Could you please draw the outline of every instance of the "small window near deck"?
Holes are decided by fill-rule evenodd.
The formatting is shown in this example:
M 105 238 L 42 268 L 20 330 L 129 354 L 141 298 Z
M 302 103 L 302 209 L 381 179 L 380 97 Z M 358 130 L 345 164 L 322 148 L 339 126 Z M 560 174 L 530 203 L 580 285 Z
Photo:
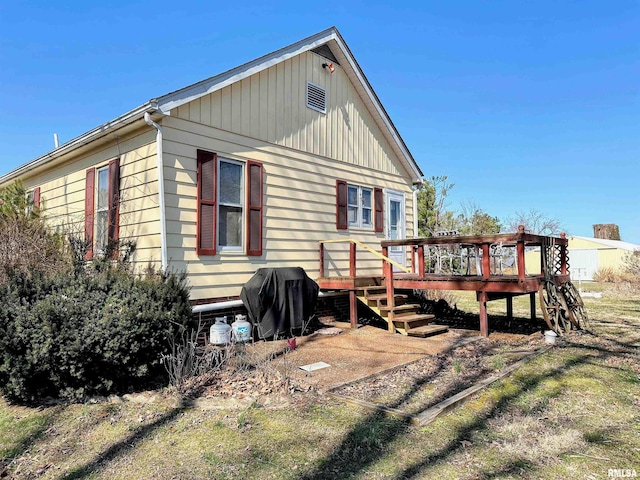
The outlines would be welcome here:
M 318 111 L 322 113 L 326 113 L 326 90 L 323 88 L 310 82 L 307 82 L 306 97 L 306 106 L 314 110 Z
M 372 218 L 373 212 L 373 191 L 372 189 L 355 185 L 348 185 L 348 199 L 347 203 L 348 225 L 352 227 L 372 228 L 373 224 Z
M 372 227 L 372 190 L 367 188 L 362 188 L 361 200 L 362 216 L 362 227 Z
M 348 222 L 349 226 L 359 226 L 358 215 L 358 195 L 358 187 L 350 185 L 348 187 Z

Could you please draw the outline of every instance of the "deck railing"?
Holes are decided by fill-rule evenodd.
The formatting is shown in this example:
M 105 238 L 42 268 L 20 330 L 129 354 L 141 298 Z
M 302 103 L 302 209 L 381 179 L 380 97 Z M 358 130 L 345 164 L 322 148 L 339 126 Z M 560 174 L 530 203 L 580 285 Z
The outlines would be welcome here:
M 319 241 L 319 278 L 325 278 L 325 244 L 349 243 L 349 277 L 354 278 L 357 276 L 357 267 L 356 254 L 357 246 L 382 260 L 383 264 L 383 270 L 386 262 L 407 273 L 412 273 L 412 270 L 391 259 L 385 254 L 377 251 L 358 240 L 349 238 L 350 239 L 341 239 L 323 240 Z
M 517 233 L 473 236 L 450 236 L 381 241 L 382 255 L 387 256 L 391 247 L 401 246 L 410 248 L 411 256 L 411 272 L 419 278 L 427 278 L 435 276 L 476 276 L 485 280 L 497 276 L 517 276 L 519 280 L 524 280 L 527 275 L 527 269 L 525 263 L 525 252 L 536 247 L 540 248 L 540 263 L 538 267 L 531 270 L 530 275 L 541 275 L 545 277 L 568 274 L 567 240 L 563 233 L 559 238 L 526 233 L 522 226 Z

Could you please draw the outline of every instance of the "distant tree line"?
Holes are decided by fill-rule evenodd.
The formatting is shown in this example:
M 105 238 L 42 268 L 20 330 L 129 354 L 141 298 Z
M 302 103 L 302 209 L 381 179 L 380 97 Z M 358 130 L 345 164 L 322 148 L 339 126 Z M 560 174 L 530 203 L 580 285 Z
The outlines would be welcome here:
M 435 236 L 442 232 L 456 232 L 460 235 L 483 235 L 516 232 L 519 225 L 524 225 L 526 231 L 537 234 L 557 236 L 563 231 L 560 221 L 534 209 L 527 211 L 516 211 L 512 217 L 502 220 L 488 213 L 474 201 L 468 201 L 462 204 L 458 211 L 449 208 L 448 195 L 455 184 L 449 181 L 448 176 L 433 176 L 426 179 L 418 188 L 417 202 L 418 206 L 418 233 L 420 237 L 426 237 Z

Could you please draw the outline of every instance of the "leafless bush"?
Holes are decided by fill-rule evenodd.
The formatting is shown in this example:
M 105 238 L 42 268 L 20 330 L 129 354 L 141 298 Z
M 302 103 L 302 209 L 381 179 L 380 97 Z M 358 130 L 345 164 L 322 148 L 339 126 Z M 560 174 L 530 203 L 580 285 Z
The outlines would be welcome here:
M 68 255 L 64 248 L 64 241 L 62 236 L 51 233 L 40 218 L 21 216 L 0 216 L 0 282 L 6 281 L 8 272 L 15 271 L 30 274 L 36 271 L 45 272 L 49 274 L 63 271 L 69 267 Z
M 20 182 L 16 182 L 0 190 L 0 283 L 6 282 L 9 272 L 17 272 L 29 275 L 37 271 L 42 273 L 53 274 L 66 270 L 70 265 L 68 252 L 64 247 L 64 237 L 51 231 L 45 224 L 43 216 L 44 208 L 34 204 L 32 198 Z
M 624 269 L 627 274 L 636 282 L 640 282 L 640 250 L 637 250 L 628 254 L 624 261 Z
M 215 350 L 204 351 L 206 350 L 198 345 L 198 338 L 202 331 L 202 325 L 200 321 L 197 328 L 183 334 L 176 338 L 172 338 L 170 342 L 171 352 L 161 355 L 161 360 L 169 376 L 170 385 L 176 388 L 179 393 L 184 394 L 193 388 L 193 379 L 222 367 L 233 355 L 233 349 Z
M 607 283 L 617 283 L 620 279 L 621 273 L 616 269 L 609 267 L 600 267 L 594 274 L 594 279 L 596 282 Z

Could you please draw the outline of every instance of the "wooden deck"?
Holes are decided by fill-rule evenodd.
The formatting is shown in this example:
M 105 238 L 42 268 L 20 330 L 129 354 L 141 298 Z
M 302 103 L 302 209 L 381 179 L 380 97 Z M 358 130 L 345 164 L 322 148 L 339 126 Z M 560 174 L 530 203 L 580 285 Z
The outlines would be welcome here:
M 402 304 L 396 306 L 398 296 L 396 290 L 452 290 L 475 291 L 479 305 L 480 326 L 481 334 L 488 337 L 489 329 L 486 302 L 503 299 L 507 301 L 507 314 L 512 317 L 512 300 L 514 296 L 530 295 L 531 318 L 536 319 L 536 297 L 544 282 L 549 280 L 559 285 L 570 280 L 567 258 L 567 240 L 564 236 L 552 237 L 527 234 L 522 227 L 517 233 L 485 236 L 454 236 L 382 241 L 380 254 L 353 240 L 341 240 L 350 243 L 350 259 L 348 276 L 325 276 L 325 243 L 338 243 L 336 240 L 320 242 L 320 276 L 317 281 L 322 290 L 333 290 L 348 291 L 350 295 L 350 314 L 352 327 L 357 324 L 357 302 L 360 294 L 369 287 L 376 287 L 379 293 L 386 292 L 385 309 L 390 331 L 403 331 L 396 326 L 406 308 L 401 308 Z M 381 276 L 357 276 L 356 251 L 357 244 L 382 258 Z M 403 247 L 410 252 L 410 267 L 406 268 L 391 260 L 388 254 L 391 247 Z M 525 248 L 539 247 L 541 251 L 541 265 L 531 266 L 529 274 L 525 262 Z M 501 256 L 506 249 L 512 253 L 510 266 L 504 270 L 502 263 L 503 257 L 496 254 L 499 249 Z M 442 250 L 447 254 L 448 265 L 436 254 Z M 454 266 L 463 272 L 453 272 Z

